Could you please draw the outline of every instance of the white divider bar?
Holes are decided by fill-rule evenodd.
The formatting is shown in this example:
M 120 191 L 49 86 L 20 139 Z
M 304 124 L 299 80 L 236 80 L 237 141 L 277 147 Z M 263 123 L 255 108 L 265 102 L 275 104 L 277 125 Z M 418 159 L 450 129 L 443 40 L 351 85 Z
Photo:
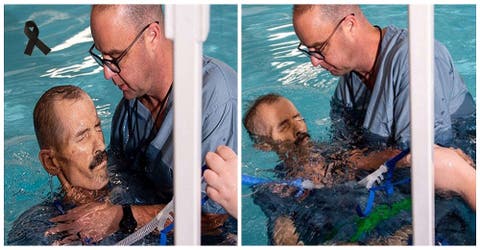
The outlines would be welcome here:
M 201 197 L 201 129 L 202 95 L 202 45 L 208 35 L 209 25 L 209 5 L 167 5 L 165 9 L 165 29 L 167 37 L 174 40 L 174 167 L 175 223 L 174 237 L 176 245 L 200 245 L 201 227 Z
M 434 34 L 433 5 L 409 5 L 409 30 L 410 76 L 411 122 L 412 182 L 412 204 L 413 226 L 413 245 L 434 245 L 434 179 L 433 156 L 433 144 L 434 132 L 433 128 L 434 108 L 433 96 L 434 92 Z

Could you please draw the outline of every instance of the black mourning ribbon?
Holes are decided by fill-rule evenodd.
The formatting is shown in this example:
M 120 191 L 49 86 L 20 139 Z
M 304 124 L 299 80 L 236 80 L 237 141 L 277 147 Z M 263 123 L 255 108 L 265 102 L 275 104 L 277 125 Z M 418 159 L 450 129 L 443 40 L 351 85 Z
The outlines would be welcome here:
M 24 32 L 25 34 L 29 39 L 28 43 L 24 52 L 24 54 L 31 56 L 34 46 L 37 46 L 46 56 L 50 51 L 51 49 L 46 45 L 39 39 L 38 40 L 39 30 L 37 26 L 34 22 L 30 20 L 25 23 Z M 33 30 L 30 29 L 33 28 Z

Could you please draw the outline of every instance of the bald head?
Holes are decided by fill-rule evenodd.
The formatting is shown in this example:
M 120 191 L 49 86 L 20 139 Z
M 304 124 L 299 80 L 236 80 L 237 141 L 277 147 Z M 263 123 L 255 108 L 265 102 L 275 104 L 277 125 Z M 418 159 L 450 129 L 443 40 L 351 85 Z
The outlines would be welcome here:
M 258 123 L 258 111 L 260 106 L 263 105 L 269 105 L 278 102 L 281 98 L 286 99 L 285 98 L 279 95 L 274 93 L 270 93 L 259 97 L 251 104 L 246 113 L 243 120 L 243 123 L 251 139 L 255 142 L 256 142 L 257 138 L 256 136 L 260 128 L 258 127 L 262 126 Z
M 294 5 L 293 10 L 293 21 L 295 25 L 295 20 L 307 13 L 313 14 L 316 18 L 320 18 L 323 22 L 336 23 L 345 16 L 352 13 L 359 17 L 362 13 L 358 5 L 333 5 L 329 4 L 327 5 Z
M 124 21 L 133 26 L 137 30 L 142 28 L 147 24 L 155 21 L 159 22 L 161 27 L 163 27 L 163 11 L 161 5 L 151 5 L 140 4 L 136 5 L 92 5 L 91 15 L 92 17 L 98 14 L 105 13 L 103 12 L 113 11 L 117 12 L 124 17 Z

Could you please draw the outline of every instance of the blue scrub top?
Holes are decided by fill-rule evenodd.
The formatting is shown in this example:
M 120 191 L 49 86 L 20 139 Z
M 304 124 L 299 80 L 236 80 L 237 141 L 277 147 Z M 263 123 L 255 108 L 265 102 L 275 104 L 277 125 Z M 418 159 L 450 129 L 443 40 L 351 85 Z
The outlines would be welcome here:
M 387 26 L 382 41 L 376 69 L 377 75 L 373 89 L 369 91 L 356 73 L 352 72 L 340 78 L 332 100 L 331 118 L 335 128 L 336 136 L 349 137 L 349 133 L 354 134 L 352 126 L 364 129 L 361 133 L 366 142 L 376 144 L 380 142 L 390 145 L 396 145 L 404 148 L 409 146 L 410 137 L 409 64 L 408 41 L 408 31 L 391 26 Z M 449 145 L 453 139 L 452 128 L 452 120 L 456 118 L 470 116 L 475 113 L 475 104 L 461 77 L 455 68 L 451 57 L 444 45 L 435 40 L 434 48 L 435 52 L 434 86 L 435 142 L 442 145 Z M 347 123 L 345 119 L 351 119 Z
M 114 186 L 111 199 L 132 204 L 147 204 L 166 203 L 172 198 L 173 188 L 173 89 L 169 95 L 166 105 L 166 114 L 163 122 L 158 132 L 154 135 L 152 141 L 148 138 L 153 126 L 153 119 L 150 112 L 141 102 L 134 99 L 129 101 L 123 98 L 117 107 L 112 124 L 112 132 L 110 148 L 109 168 Z M 207 152 L 214 151 L 218 146 L 223 145 L 230 146 L 236 153 L 237 137 L 237 79 L 236 72 L 221 61 L 204 56 L 203 60 L 202 119 L 202 161 L 196 166 L 190 166 L 201 168 L 205 163 L 204 159 Z M 210 213 L 224 213 L 220 206 L 209 199 L 202 207 L 202 211 Z M 202 196 L 205 196 L 205 183 L 202 183 Z

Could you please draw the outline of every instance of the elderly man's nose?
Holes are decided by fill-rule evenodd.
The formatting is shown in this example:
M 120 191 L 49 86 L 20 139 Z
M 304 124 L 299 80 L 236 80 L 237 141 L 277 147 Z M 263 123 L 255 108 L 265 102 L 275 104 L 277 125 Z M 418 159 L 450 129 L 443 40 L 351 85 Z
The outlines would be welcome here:
M 302 132 L 303 131 L 297 130 L 295 134 L 295 137 L 298 137 Z
M 302 124 L 297 124 L 294 131 L 295 135 L 296 136 L 300 135 L 302 133 L 306 132 L 304 126 L 300 125 Z
M 95 139 L 95 150 L 97 150 L 101 151 L 105 150 L 105 145 L 103 137 L 103 135 L 104 134 L 101 133 L 97 134 L 97 135 Z

